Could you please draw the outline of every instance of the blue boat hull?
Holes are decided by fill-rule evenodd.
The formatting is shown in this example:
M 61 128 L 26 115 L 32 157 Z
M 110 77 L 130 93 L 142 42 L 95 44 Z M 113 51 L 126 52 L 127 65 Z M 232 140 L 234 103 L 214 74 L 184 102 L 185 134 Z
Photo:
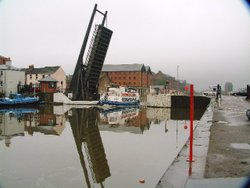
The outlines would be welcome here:
M 37 104 L 41 101 L 35 97 L 24 97 L 20 94 L 12 94 L 13 98 L 1 98 L 0 101 L 0 107 L 13 106 L 29 105 L 33 104 Z
M 6 113 L 19 114 L 32 113 L 36 113 L 40 110 L 33 108 L 10 108 L 6 109 L 7 108 L 3 109 L 0 109 L 0 114 L 2 113 Z

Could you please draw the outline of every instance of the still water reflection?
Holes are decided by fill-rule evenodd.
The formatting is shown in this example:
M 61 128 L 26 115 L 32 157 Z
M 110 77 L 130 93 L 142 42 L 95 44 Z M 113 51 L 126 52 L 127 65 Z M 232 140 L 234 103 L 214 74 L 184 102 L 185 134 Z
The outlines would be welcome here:
M 184 129 L 184 125 L 189 123 L 185 114 L 189 113 L 185 110 L 181 109 L 141 108 L 130 108 L 122 109 L 102 110 L 95 108 L 77 108 L 65 110 L 63 106 L 46 106 L 38 109 L 16 109 L 0 110 L 0 187 L 72 187 L 106 187 L 110 188 L 123 187 L 154 187 L 157 183 L 165 171 L 180 151 L 187 140 L 189 131 Z M 197 110 L 195 124 L 198 123 L 205 109 Z M 144 184 L 137 182 L 142 178 L 146 180 Z

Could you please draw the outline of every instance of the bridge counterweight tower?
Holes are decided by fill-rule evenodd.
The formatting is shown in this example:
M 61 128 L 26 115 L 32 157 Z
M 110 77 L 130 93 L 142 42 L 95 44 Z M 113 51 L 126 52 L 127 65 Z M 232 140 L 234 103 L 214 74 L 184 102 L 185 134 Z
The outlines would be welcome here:
M 70 87 L 71 92 L 72 90 L 73 96 L 72 100 L 99 100 L 98 86 L 99 78 L 103 65 L 109 45 L 113 32 L 104 26 L 105 21 L 107 16 L 107 11 L 103 13 L 97 9 L 97 4 L 95 4 L 90 20 L 85 36 L 80 52 L 78 59 L 71 82 Z M 96 12 L 97 12 L 103 15 L 103 19 L 101 24 L 95 26 L 94 34 L 90 43 L 89 49 L 87 54 L 85 64 L 83 58 L 86 47 L 93 22 L 94 18 Z

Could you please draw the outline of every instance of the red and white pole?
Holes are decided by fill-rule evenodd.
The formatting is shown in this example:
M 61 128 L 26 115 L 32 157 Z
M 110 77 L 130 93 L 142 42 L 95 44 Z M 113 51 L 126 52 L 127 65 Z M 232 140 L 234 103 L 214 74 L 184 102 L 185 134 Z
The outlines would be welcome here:
M 190 140 L 189 149 L 189 159 L 187 159 L 187 162 L 189 162 L 189 176 L 193 175 L 192 174 L 192 162 L 194 162 L 193 155 L 193 128 L 194 112 L 194 88 L 193 84 L 190 84 L 190 89 L 189 87 L 190 91 L 190 131 L 189 142 Z
M 192 83 L 190 86 L 190 147 L 189 162 L 194 162 L 193 159 L 193 127 L 194 111 L 194 87 Z

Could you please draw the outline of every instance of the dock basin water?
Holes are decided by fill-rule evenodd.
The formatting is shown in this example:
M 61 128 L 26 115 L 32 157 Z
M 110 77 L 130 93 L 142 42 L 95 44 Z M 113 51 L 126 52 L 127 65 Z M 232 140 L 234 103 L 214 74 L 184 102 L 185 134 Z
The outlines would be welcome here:
M 97 108 L 85 108 L 71 109 L 65 113 L 61 113 L 63 106 L 45 106 L 37 109 L 24 109 L 20 110 L 12 109 L 0 112 L 0 188 L 6 188 L 17 187 L 22 188 L 49 187 L 53 188 L 58 187 L 77 187 L 106 187 L 110 188 L 125 187 L 155 187 L 158 182 L 166 170 L 171 164 L 187 141 L 189 134 L 188 126 L 189 122 L 184 109 L 158 108 L 122 108 L 110 110 L 101 110 Z M 201 117 L 206 109 L 199 109 L 199 116 L 196 115 L 196 119 L 194 125 L 198 124 Z M 139 180 L 145 180 L 143 183 Z

